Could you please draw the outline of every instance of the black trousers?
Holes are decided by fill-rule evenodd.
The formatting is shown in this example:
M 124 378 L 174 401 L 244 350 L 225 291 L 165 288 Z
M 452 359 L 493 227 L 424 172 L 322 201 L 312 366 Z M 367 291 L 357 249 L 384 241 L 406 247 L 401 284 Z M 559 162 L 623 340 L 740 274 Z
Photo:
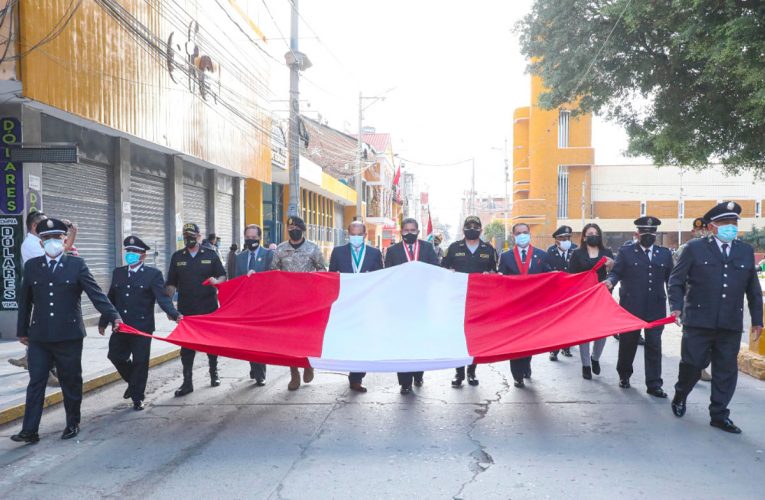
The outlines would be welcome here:
M 707 367 L 711 361 L 712 371 L 711 392 L 709 410 L 711 419 L 718 421 L 728 419 L 730 412 L 728 407 L 736 388 L 738 373 L 737 356 L 739 352 L 742 332 L 691 327 L 687 326 L 683 328 L 681 346 L 681 358 L 678 379 L 675 389 L 677 396 L 681 398 L 687 397 L 699 379 L 701 370 Z
M 458 379 L 463 380 L 465 379 L 465 367 L 457 367 L 456 370 L 456 378 L 460 378 Z M 476 372 L 476 364 L 472 364 L 467 367 L 467 371 L 468 375 L 475 376 Z
M 525 358 L 511 359 L 510 364 L 511 372 L 513 379 L 517 381 L 523 380 L 524 376 L 531 374 L 531 357 L 523 357 Z
M 366 374 L 365 372 L 352 372 L 348 374 L 349 383 L 352 384 L 357 383 L 361 383 L 363 379 Z
M 39 342 L 30 340 L 28 348 L 28 363 L 30 379 L 27 387 L 25 412 L 23 421 L 22 430 L 29 432 L 38 432 L 42 414 L 48 375 L 52 367 L 56 366 L 60 385 L 63 395 L 67 426 L 79 425 L 80 419 L 80 410 L 82 398 L 82 387 L 83 383 L 81 363 L 83 339 L 55 342 Z
M 184 370 L 190 370 L 193 368 L 193 364 L 196 353 L 194 350 L 183 347 L 181 349 L 181 359 Z M 211 354 L 207 354 L 209 366 L 210 374 L 217 370 L 217 366 L 218 356 Z
M 252 374 L 256 380 L 265 380 L 266 376 L 266 365 L 261 363 L 250 362 L 250 369 Z
M 128 383 L 131 397 L 134 402 L 145 400 L 145 392 L 148 376 L 151 342 L 151 338 L 121 333 L 112 333 L 109 342 L 108 359 L 112 362 L 124 381 Z
M 411 387 L 414 379 L 422 380 L 424 374 L 423 370 L 418 372 L 398 372 L 397 375 L 398 379 L 398 383 L 402 386 L 407 387 Z
M 662 350 L 661 337 L 664 327 L 660 326 L 658 327 L 644 330 L 645 334 L 644 359 L 645 367 L 645 377 L 646 387 L 650 390 L 661 388 L 664 384 L 661 376 L 662 368 Z M 621 333 L 620 338 L 618 353 L 617 369 L 620 379 L 629 379 L 633 373 L 633 365 L 637 350 L 641 330 Z

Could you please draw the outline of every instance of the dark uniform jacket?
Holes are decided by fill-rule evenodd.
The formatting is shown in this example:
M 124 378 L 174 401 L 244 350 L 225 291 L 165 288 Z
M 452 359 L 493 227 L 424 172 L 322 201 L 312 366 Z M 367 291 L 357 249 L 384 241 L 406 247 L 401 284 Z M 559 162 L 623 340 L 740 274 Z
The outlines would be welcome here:
M 217 289 L 213 286 L 202 285 L 208 278 L 225 276 L 225 270 L 216 252 L 200 247 L 195 257 L 186 249 L 179 250 L 172 255 L 168 274 L 167 285 L 176 287 L 178 294 L 178 310 L 184 315 L 196 315 L 214 312 L 218 308 Z
M 547 251 L 548 263 L 553 271 L 567 271 L 573 251 L 579 247 L 577 245 L 572 243 L 568 251 L 565 252 L 564 256 L 560 255 L 557 245 L 550 246 Z
M 329 269 L 330 272 L 348 273 L 353 273 L 353 269 L 351 249 L 350 243 L 333 248 L 330 258 Z M 364 261 L 363 261 L 360 272 L 371 272 L 383 269 L 383 263 L 381 251 L 373 246 L 366 245 Z
M 272 269 L 271 268 L 273 257 L 273 251 L 262 247 L 259 247 L 255 256 L 254 272 L 261 272 Z M 233 278 L 248 274 L 249 269 L 251 250 L 244 250 L 236 256 L 236 263 L 235 274 L 229 277 Z
M 527 259 L 531 259 L 528 270 L 528 274 L 538 274 L 551 271 L 552 270 L 548 262 L 547 253 L 540 249 L 532 246 L 532 250 L 531 255 L 527 255 Z M 511 249 L 501 254 L 499 264 L 499 273 L 507 275 L 520 275 L 521 273 L 515 260 L 514 250 Z
M 407 263 L 408 262 L 406 253 L 403 242 L 398 242 L 387 249 L 385 257 L 385 268 Z M 438 265 L 438 259 L 432 244 L 423 240 L 418 240 L 420 247 L 418 260 L 427 264 Z
M 447 269 L 452 269 L 458 272 L 469 273 L 481 273 L 488 272 L 492 273 L 496 272 L 497 264 L 497 255 L 493 246 L 481 240 L 477 249 L 471 253 L 467 246 L 465 238 L 453 243 L 449 246 L 445 255 L 441 261 L 441 266 Z
M 164 281 L 161 271 L 155 268 L 148 267 L 144 264 L 129 277 L 128 272 L 128 266 L 119 267 L 113 270 L 111 285 L 107 297 L 116 308 L 124 323 L 146 333 L 153 333 L 155 329 L 155 317 L 154 310 L 155 302 L 175 321 L 178 316 L 178 312 L 167 295 Z M 99 324 L 100 327 L 105 327 L 108 323 L 108 318 L 102 314 Z
M 713 236 L 707 238 L 692 240 L 688 242 L 669 278 L 669 298 L 671 310 L 682 311 L 682 325 L 701 328 L 728 330 L 738 332 L 743 331 L 743 300 L 746 295 L 753 325 L 758 326 L 763 324 L 763 310 L 762 293 L 755 266 L 753 248 L 748 244 L 735 239 L 730 245 L 728 259 L 724 258 Z
M 581 247 L 572 253 L 572 256 L 569 262 L 568 273 L 577 273 L 587 271 L 593 268 L 602 257 L 614 258 L 611 250 L 607 248 L 600 250 L 597 258 L 593 259 L 590 258 L 587 247 Z M 604 281 L 607 276 L 606 266 L 602 266 L 597 270 L 598 281 Z
M 667 316 L 665 287 L 668 282 L 673 266 L 672 256 L 669 249 L 654 245 L 652 249 L 650 262 L 641 245 L 637 243 L 620 247 L 613 267 L 607 278 L 614 286 L 621 281 L 621 285 L 619 293 L 621 306 L 635 316 L 646 321 L 653 321 Z
M 82 258 L 62 255 L 57 260 L 58 264 L 52 274 L 45 256 L 33 258 L 26 262 L 20 291 L 17 327 L 17 336 L 40 342 L 54 342 L 80 339 L 86 336 L 81 307 L 81 295 L 84 291 L 98 311 L 110 322 L 120 318 L 119 314 L 99 287 Z

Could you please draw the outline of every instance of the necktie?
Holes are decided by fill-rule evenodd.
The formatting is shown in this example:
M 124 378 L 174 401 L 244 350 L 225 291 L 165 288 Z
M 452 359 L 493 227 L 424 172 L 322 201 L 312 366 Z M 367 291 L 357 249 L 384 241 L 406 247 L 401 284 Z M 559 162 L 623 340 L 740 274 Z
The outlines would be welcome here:
M 645 253 L 650 263 L 651 259 L 651 255 L 650 248 L 649 249 L 645 249 Z
M 725 259 L 729 258 L 728 257 L 728 246 L 730 246 L 726 243 L 723 243 L 722 246 L 722 252 Z
M 250 251 L 249 259 L 248 270 L 255 270 L 256 264 L 256 256 L 255 252 Z
M 410 255 L 413 254 L 413 245 L 411 244 L 408 245 Z
M 54 271 L 57 264 L 57 260 L 53 259 L 49 261 L 49 269 L 51 272 L 52 273 Z
M 521 251 L 521 258 L 523 263 L 527 262 L 526 261 L 526 250 L 524 249 L 522 250 Z

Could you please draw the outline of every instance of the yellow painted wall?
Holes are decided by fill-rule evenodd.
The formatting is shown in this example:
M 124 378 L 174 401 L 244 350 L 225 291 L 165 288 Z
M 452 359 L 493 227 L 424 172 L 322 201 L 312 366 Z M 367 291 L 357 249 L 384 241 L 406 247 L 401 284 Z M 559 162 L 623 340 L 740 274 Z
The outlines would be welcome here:
M 263 225 L 263 183 L 254 179 L 247 179 L 245 185 L 245 192 L 244 196 L 245 202 L 245 224 L 256 224 L 262 227 Z

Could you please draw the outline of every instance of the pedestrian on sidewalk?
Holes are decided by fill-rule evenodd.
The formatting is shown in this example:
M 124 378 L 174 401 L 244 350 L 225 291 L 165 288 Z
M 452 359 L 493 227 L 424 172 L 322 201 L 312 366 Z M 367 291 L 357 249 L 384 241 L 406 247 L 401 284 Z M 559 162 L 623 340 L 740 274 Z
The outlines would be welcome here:
M 138 237 L 130 235 L 123 242 L 124 258 L 127 265 L 114 269 L 110 286 L 107 296 L 120 315 L 123 322 L 145 333 L 153 334 L 155 329 L 154 303 L 158 303 L 171 320 L 178 321 L 183 317 L 176 309 L 167 293 L 161 270 L 145 265 L 146 252 L 151 248 Z M 116 332 L 111 335 L 109 342 L 108 358 L 128 385 L 124 394 L 124 399 L 132 399 L 134 411 L 144 410 L 145 389 L 148 377 L 150 356 L 151 338 L 125 333 Z M 106 315 L 102 315 L 99 322 L 99 334 L 104 335 L 109 319 Z
M 117 330 L 121 322 L 120 316 L 96 282 L 82 258 L 65 255 L 64 249 L 67 227 L 61 220 L 47 219 L 37 223 L 36 230 L 45 251 L 45 256 L 32 258 L 25 265 L 19 296 L 17 335 L 22 343 L 28 346 L 28 356 L 30 379 L 27 389 L 25 412 L 21 432 L 10 437 L 14 441 L 32 443 L 39 441 L 38 430 L 42 414 L 45 395 L 45 386 L 51 366 L 56 366 L 64 398 L 64 406 L 66 414 L 66 427 L 60 438 L 69 439 L 79 434 L 80 412 L 83 385 L 81 364 L 83 341 L 85 331 L 81 310 L 81 296 L 84 291 L 95 307 Z
M 746 295 L 751 319 L 751 333 L 755 343 L 760 338 L 763 322 L 763 309 L 762 292 L 757 273 L 752 246 L 736 239 L 742 206 L 732 201 L 724 201 L 708 211 L 704 216 L 712 235 L 704 239 L 695 239 L 689 242 L 681 255 L 669 279 L 670 309 L 683 328 L 679 372 L 672 404 L 673 413 L 680 418 L 686 413 L 686 399 L 699 379 L 702 369 L 712 362 L 710 425 L 727 432 L 738 434 L 743 431 L 731 421 L 728 407 L 735 391 L 738 374 L 737 356 L 740 348 L 743 325 L 743 302 Z
M 314 243 L 305 239 L 306 225 L 302 218 L 295 216 L 290 216 L 287 221 L 288 240 L 278 245 L 272 261 L 271 269 L 292 272 L 307 272 L 326 271 L 324 258 L 320 248 Z M 300 387 L 301 381 L 299 368 L 290 366 L 291 378 L 288 384 L 288 390 L 293 391 Z M 303 382 L 310 383 L 314 377 L 314 370 L 310 367 L 304 367 Z
M 171 257 L 167 281 L 167 296 L 172 297 L 177 290 L 178 296 L 177 310 L 184 316 L 208 314 L 218 309 L 217 288 L 203 284 L 208 280 L 211 286 L 226 281 L 226 273 L 222 263 L 216 252 L 203 248 L 200 244 L 202 238 L 197 223 L 185 223 L 182 230 L 185 248 L 177 251 Z M 193 363 L 197 351 L 181 347 L 181 358 L 183 369 L 183 383 L 174 393 L 177 398 L 193 392 Z M 216 387 L 221 384 L 217 368 L 219 356 L 207 353 L 211 386 Z
M 573 231 L 570 226 L 562 225 L 551 235 L 555 241 L 554 245 L 550 246 L 547 251 L 548 255 L 548 262 L 552 271 L 562 271 L 567 273 L 572 253 L 579 247 L 571 241 Z M 550 361 L 558 361 L 558 355 L 561 350 L 564 357 L 572 357 L 570 347 L 566 347 L 559 350 L 551 351 L 549 357 Z
M 361 220 L 354 220 L 348 225 L 349 243 L 333 248 L 330 258 L 329 271 L 343 273 L 363 273 L 377 271 L 383 269 L 382 254 L 378 249 L 366 244 L 366 237 L 367 231 L 366 226 Z M 366 373 L 362 372 L 352 372 L 348 375 L 350 390 L 363 393 L 368 390 L 361 384 Z
M 614 257 L 612 251 L 604 246 L 601 228 L 595 222 L 584 225 L 581 238 L 581 247 L 573 252 L 569 266 L 569 273 L 577 273 L 591 270 L 604 256 L 606 260 L 606 265 L 597 270 L 597 275 L 600 282 L 604 281 L 614 265 Z M 603 338 L 590 343 L 582 343 L 579 347 L 583 378 L 591 381 L 593 373 L 599 375 L 601 371 L 599 361 L 607 340 Z M 589 351 L 592 343 L 592 353 Z
M 233 265 L 233 273 L 228 276 L 233 278 L 245 275 L 249 276 L 254 273 L 267 271 L 271 269 L 273 258 L 273 252 L 261 246 L 262 236 L 262 228 L 254 223 L 245 227 L 244 234 L 244 246 L 242 252 L 235 257 Z M 265 385 L 266 375 L 266 364 L 262 363 L 250 362 L 250 378 L 256 381 L 255 385 L 260 387 Z

